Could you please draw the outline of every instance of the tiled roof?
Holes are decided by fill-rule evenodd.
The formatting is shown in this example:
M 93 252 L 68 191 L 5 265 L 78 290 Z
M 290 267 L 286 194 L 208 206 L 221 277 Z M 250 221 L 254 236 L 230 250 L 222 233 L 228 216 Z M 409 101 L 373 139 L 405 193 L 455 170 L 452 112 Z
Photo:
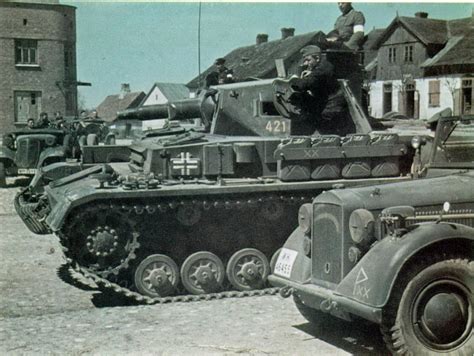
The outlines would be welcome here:
M 297 60 L 301 57 L 300 50 L 307 45 L 316 43 L 316 38 L 322 34 L 320 31 L 292 36 L 286 38 L 238 48 L 232 51 L 225 56 L 227 67 L 233 70 L 234 76 L 239 80 L 244 80 L 248 78 L 269 78 L 276 75 L 275 59 L 284 59 L 286 65 L 291 62 Z M 199 76 L 190 81 L 187 86 L 191 88 L 198 88 L 200 79 L 201 86 L 205 81 L 205 77 L 212 71 L 216 69 L 213 65 Z
M 96 109 L 99 117 L 106 121 L 111 122 L 115 120 L 117 115 L 117 111 L 121 111 L 138 106 L 145 97 L 145 92 L 132 92 L 125 94 L 122 98 L 119 94 L 107 96 L 101 104 Z

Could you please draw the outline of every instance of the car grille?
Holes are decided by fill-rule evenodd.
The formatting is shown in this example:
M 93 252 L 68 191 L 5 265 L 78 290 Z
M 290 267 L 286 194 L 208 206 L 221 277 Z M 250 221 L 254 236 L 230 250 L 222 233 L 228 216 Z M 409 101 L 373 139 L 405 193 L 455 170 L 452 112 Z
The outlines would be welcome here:
M 16 162 L 18 167 L 23 168 L 36 168 L 41 150 L 41 140 L 29 137 L 20 138 L 19 137 L 17 141 Z
M 314 204 L 313 209 L 312 258 L 312 278 L 315 280 L 321 280 L 333 283 L 338 283 L 342 277 L 344 241 L 344 225 L 342 219 L 342 207 L 334 204 Z

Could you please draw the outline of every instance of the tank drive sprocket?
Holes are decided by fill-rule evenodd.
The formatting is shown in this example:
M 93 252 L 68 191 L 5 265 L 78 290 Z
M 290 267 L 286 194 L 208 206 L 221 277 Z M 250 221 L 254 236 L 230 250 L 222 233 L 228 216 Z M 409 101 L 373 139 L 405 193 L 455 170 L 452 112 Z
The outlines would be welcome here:
M 139 234 L 135 228 L 135 224 L 129 215 L 118 207 L 102 204 L 91 206 L 76 214 L 72 214 L 67 225 L 60 234 L 65 254 L 72 262 L 93 273 L 105 278 L 113 275 L 117 276 L 119 272 L 128 268 L 130 261 L 136 258 L 135 252 L 139 246 L 138 239 Z

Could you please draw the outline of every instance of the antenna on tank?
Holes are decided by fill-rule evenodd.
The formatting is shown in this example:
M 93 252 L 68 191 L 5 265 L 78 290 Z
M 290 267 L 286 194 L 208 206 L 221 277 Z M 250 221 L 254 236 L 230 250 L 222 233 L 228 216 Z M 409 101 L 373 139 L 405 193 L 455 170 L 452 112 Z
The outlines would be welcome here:
M 203 2 L 199 1 L 198 21 L 198 88 L 202 87 L 200 82 L 201 80 L 201 55 L 200 51 L 201 39 L 201 9 L 202 3 Z

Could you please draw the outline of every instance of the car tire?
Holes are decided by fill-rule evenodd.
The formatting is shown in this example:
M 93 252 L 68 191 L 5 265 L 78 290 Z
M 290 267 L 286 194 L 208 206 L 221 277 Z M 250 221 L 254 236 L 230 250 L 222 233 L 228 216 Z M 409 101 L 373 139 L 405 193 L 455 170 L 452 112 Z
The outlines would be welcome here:
M 395 355 L 427 355 L 435 353 L 450 355 L 474 355 L 473 321 L 474 289 L 474 262 L 466 259 L 449 259 L 435 260 L 429 261 L 413 267 L 407 273 L 403 273 L 402 277 L 394 288 L 388 304 L 384 310 L 384 315 L 381 328 L 387 346 Z
M 79 144 L 81 147 L 87 145 L 87 139 L 85 135 L 81 135 L 78 140 Z
M 322 328 L 326 327 L 337 320 L 338 321 L 337 317 L 333 317 L 329 314 L 316 309 L 310 307 L 304 304 L 300 298 L 296 295 L 293 295 L 293 299 L 296 307 L 302 316 L 309 322 L 314 326 L 318 328 Z
M 7 186 L 6 179 L 6 173 L 5 166 L 3 162 L 0 162 L 0 187 L 5 187 Z

